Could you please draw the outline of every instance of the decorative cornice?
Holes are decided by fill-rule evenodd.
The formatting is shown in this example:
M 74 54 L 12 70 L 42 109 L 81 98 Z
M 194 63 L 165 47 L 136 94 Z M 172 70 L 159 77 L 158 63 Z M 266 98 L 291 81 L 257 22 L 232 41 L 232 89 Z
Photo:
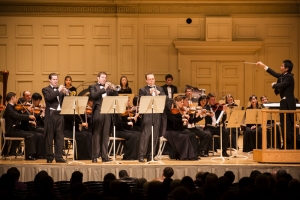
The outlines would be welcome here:
M 141 15 L 172 15 L 176 16 L 181 14 L 198 15 L 236 15 L 234 14 L 243 15 L 300 15 L 300 3 L 288 3 L 284 4 L 280 3 L 264 3 L 266 4 L 258 3 L 241 4 L 237 3 L 228 4 L 230 3 L 206 4 L 201 3 L 185 4 L 180 4 L 176 3 L 172 4 L 107 4 L 100 5 L 98 4 L 92 5 L 82 5 L 74 4 L 68 5 L 64 4 L 28 4 L 18 4 L 0 3 L 0 15 L 55 15 L 78 16 L 90 16 L 95 15 L 99 16 L 104 15 L 134 15 L 132 14 Z
M 184 55 L 205 54 L 205 55 L 214 54 L 221 54 L 225 55 L 230 54 L 255 54 L 258 50 L 262 48 L 263 44 L 263 41 L 236 41 L 220 42 L 198 41 L 183 41 L 177 40 L 179 41 L 173 41 L 173 43 L 180 54 Z

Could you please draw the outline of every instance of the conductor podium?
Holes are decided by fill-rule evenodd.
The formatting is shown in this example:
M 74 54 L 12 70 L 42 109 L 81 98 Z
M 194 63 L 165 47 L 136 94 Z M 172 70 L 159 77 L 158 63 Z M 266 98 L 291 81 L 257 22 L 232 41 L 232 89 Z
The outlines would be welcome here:
M 296 127 L 294 127 L 293 138 L 293 144 L 294 148 L 292 149 L 268 149 L 267 146 L 267 119 L 268 121 L 267 115 L 271 113 L 272 115 L 272 119 L 276 121 L 277 115 L 277 113 L 283 114 L 286 121 L 286 114 L 290 113 L 294 113 L 294 125 L 298 124 L 297 117 L 295 116 L 299 115 L 300 111 L 300 110 L 278 110 L 277 109 L 279 109 L 279 104 L 275 105 L 277 106 L 271 106 L 276 110 L 270 109 L 262 109 L 262 149 L 254 149 L 253 152 L 253 160 L 256 161 L 266 163 L 300 163 L 300 151 L 296 149 Z M 283 137 L 286 138 L 286 131 L 283 132 Z M 281 124 L 281 126 L 285 126 L 285 124 Z M 298 105 L 297 103 L 297 107 L 298 109 Z

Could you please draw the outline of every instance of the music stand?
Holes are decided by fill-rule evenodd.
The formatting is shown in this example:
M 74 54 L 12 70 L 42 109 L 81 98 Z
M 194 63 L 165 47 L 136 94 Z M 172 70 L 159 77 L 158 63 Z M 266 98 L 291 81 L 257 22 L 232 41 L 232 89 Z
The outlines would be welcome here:
M 126 106 L 128 102 L 128 96 L 104 96 L 103 99 L 101 107 L 100 114 L 114 114 L 113 117 L 115 117 L 114 115 L 117 113 L 124 113 L 126 110 Z M 113 148 L 114 152 L 113 153 L 113 162 L 116 164 L 122 164 L 120 163 L 115 161 L 116 154 L 115 149 L 115 125 L 114 121 L 115 121 L 113 118 L 112 122 L 113 120 Z M 110 164 L 109 162 L 108 164 Z
M 245 111 L 243 110 L 233 110 L 231 113 L 229 120 L 227 124 L 227 128 L 230 128 L 230 132 L 232 127 L 233 128 L 236 128 L 236 142 L 237 148 L 238 146 L 238 128 L 242 122 L 244 118 L 245 114 Z M 238 158 L 247 158 L 247 156 L 239 156 L 238 153 L 238 148 L 236 150 L 236 155 L 229 157 Z
M 223 122 L 220 122 L 222 119 L 224 112 L 224 110 L 222 110 L 216 122 L 216 126 L 218 126 L 219 124 L 220 130 L 220 141 L 221 155 L 218 157 L 211 158 L 211 160 L 220 159 L 223 161 L 225 160 L 225 159 L 222 154 L 223 154 L 223 150 L 222 139 L 222 130 Z M 230 158 L 225 158 L 228 159 Z
M 256 150 L 258 147 L 258 129 L 257 125 L 262 123 L 262 114 L 261 109 L 247 109 L 246 112 L 246 124 L 255 124 L 256 126 Z M 251 151 L 247 153 L 252 153 Z
M 88 99 L 88 97 L 86 96 L 66 96 L 64 98 L 60 114 L 64 115 L 68 115 L 73 114 L 73 143 L 72 147 L 73 153 L 73 157 L 72 161 L 67 163 L 67 164 L 71 164 L 74 162 L 82 164 L 86 164 L 85 163 L 77 161 L 75 161 L 75 155 L 74 146 L 76 145 L 75 134 L 75 114 L 79 114 L 77 115 L 84 114 L 84 112 L 85 112 Z
M 226 122 L 228 122 L 231 116 L 231 114 L 233 111 L 234 110 L 243 110 L 243 107 L 241 106 L 228 106 L 228 110 L 227 108 L 226 113 L 227 115 Z M 230 157 L 232 154 L 232 140 L 231 142 L 232 135 L 232 131 L 230 127 Z M 237 127 L 236 130 L 237 132 Z M 228 126 L 227 127 L 228 129 Z
M 159 161 L 154 161 L 153 156 L 153 133 L 153 114 L 156 113 L 163 113 L 165 105 L 166 97 L 167 96 L 141 96 L 140 101 L 139 109 L 139 113 L 144 114 L 152 114 L 151 139 L 151 150 L 152 154 L 151 161 L 147 162 L 146 164 L 156 163 L 163 164 L 164 164 L 163 162 Z

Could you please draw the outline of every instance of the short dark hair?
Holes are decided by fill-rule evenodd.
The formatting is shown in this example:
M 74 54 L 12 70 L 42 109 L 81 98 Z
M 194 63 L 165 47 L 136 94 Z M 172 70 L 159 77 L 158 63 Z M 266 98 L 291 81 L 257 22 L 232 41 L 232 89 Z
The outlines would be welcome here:
M 97 77 L 100 77 L 102 75 L 106 75 L 107 76 L 106 72 L 99 72 L 97 75 Z
M 173 176 L 174 172 L 173 168 L 171 167 L 167 167 L 165 168 L 164 168 L 163 172 L 163 176 L 168 177 L 166 178 L 171 178 Z
M 184 92 L 186 92 L 189 88 L 189 90 L 193 90 L 194 89 L 190 86 L 186 86 Z
M 7 170 L 7 174 L 9 174 L 15 178 L 15 180 L 19 180 L 20 174 L 20 172 L 16 167 L 12 167 Z
M 231 171 L 226 171 L 224 174 L 224 176 L 228 178 L 229 179 L 231 184 L 234 182 L 235 176 L 233 172 Z
M 71 176 L 70 182 L 71 182 L 73 186 L 75 183 L 82 183 L 83 177 L 83 173 L 79 171 L 74 171 Z
M 167 74 L 165 77 L 165 81 L 166 80 L 169 78 L 171 78 L 173 81 L 173 76 L 171 74 Z
M 48 77 L 49 79 L 50 80 L 51 80 L 53 76 L 59 76 L 55 73 L 50 73 Z
M 119 173 L 119 177 L 121 178 L 128 177 L 128 174 L 126 170 L 120 170 Z
M 216 94 L 212 93 L 209 93 L 207 96 L 207 100 L 208 100 L 213 97 L 216 97 Z
M 8 94 L 7 92 L 6 99 L 7 102 L 11 100 L 12 97 L 16 96 L 16 93 L 12 92 L 9 92 Z
M 111 173 L 108 173 L 104 176 L 103 181 L 109 181 L 116 180 L 116 176 L 115 175 Z
M 147 81 L 147 76 L 150 75 L 155 75 L 151 72 L 150 72 L 146 74 L 145 73 L 145 78 Z
M 285 68 L 288 68 L 288 72 L 291 73 L 293 68 L 293 63 L 289 60 L 284 60 L 283 63 Z
M 38 100 L 42 100 L 42 95 L 38 93 L 33 93 L 32 95 L 32 99 L 36 101 Z

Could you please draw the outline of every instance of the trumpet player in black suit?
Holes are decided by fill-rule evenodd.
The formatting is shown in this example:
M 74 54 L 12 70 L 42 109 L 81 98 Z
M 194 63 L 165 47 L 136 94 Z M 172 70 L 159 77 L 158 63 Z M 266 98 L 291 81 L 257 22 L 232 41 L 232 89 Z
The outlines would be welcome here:
M 47 163 L 52 163 L 54 157 L 57 163 L 66 163 L 62 156 L 64 140 L 64 117 L 60 113 L 63 100 L 65 96 L 69 94 L 69 91 L 62 85 L 58 85 L 58 75 L 55 73 L 51 73 L 48 78 L 49 78 L 50 85 L 41 89 L 45 100 L 46 105 L 44 122 L 45 138 L 45 156 L 47 160 Z M 53 138 L 54 140 L 54 149 L 55 149 L 53 154 Z
M 113 88 L 111 83 L 106 81 L 107 74 L 104 72 L 99 72 L 97 76 L 97 83 L 89 86 L 90 98 L 93 100 L 92 113 L 92 162 L 97 162 L 97 158 L 100 157 L 102 158 L 102 162 L 108 162 L 112 161 L 108 156 L 108 148 L 109 136 L 111 127 L 112 115 L 110 114 L 100 114 L 103 98 L 103 97 L 108 96 L 115 96 L 119 94 Z
M 156 149 L 157 142 L 159 134 L 161 122 L 162 119 L 161 114 L 157 113 L 155 114 L 145 114 L 143 115 L 141 127 L 142 127 L 142 135 L 141 133 L 140 143 L 139 148 L 140 146 L 139 155 L 139 162 L 144 162 L 144 158 L 147 157 L 147 161 L 151 161 L 152 155 L 151 151 L 152 145 L 151 146 L 152 122 L 153 119 L 153 149 Z M 146 86 L 139 89 L 139 96 L 160 96 L 165 95 L 165 94 L 162 88 L 158 86 L 155 86 L 155 79 L 154 74 L 150 73 L 149 73 L 145 75 L 146 82 L 147 84 Z

